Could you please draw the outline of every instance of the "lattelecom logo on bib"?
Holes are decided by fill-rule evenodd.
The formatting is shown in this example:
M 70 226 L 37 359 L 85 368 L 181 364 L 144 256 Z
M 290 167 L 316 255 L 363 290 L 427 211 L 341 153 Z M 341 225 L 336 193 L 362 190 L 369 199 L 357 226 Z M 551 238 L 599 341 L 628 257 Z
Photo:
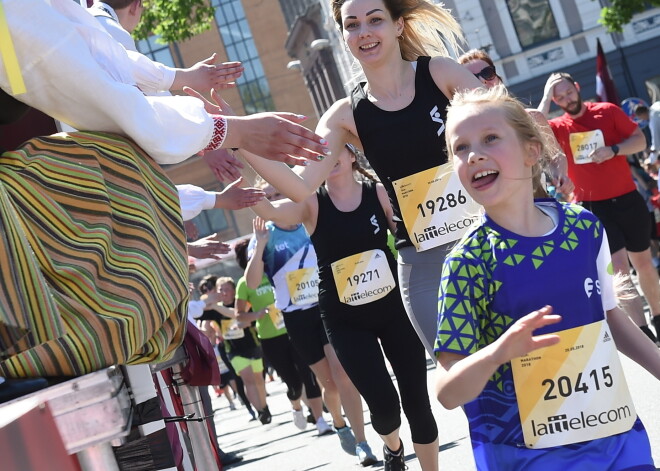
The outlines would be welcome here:
M 533 421 L 532 419 L 531 423 L 533 435 L 538 437 L 546 435 L 567 432 L 573 430 L 578 430 L 596 427 L 602 425 L 618 422 L 630 417 L 632 415 L 628 406 L 624 406 L 616 409 L 612 409 L 593 414 L 586 414 L 582 411 L 579 415 L 571 418 L 564 414 L 553 416 L 549 416 L 546 423 Z
M 444 223 L 439 227 L 432 225 L 424 228 L 422 232 L 416 232 L 414 233 L 417 244 L 437 237 L 441 237 L 456 231 L 464 230 L 471 226 L 475 221 L 479 219 L 479 216 L 474 216 L 473 218 L 467 217 L 456 222 Z

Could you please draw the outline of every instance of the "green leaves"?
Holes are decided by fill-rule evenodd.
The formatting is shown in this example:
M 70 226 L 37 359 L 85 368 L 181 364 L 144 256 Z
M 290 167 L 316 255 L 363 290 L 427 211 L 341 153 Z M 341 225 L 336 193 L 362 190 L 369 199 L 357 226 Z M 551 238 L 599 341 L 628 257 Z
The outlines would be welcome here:
M 188 39 L 209 29 L 213 21 L 215 10 L 206 0 L 144 0 L 144 10 L 141 21 L 133 34 L 136 39 L 146 39 L 149 35 L 154 34 L 159 36 L 158 42 L 163 44 Z
M 611 6 L 602 8 L 601 13 L 601 17 L 599 21 L 609 32 L 622 32 L 623 26 L 630 22 L 634 14 L 642 12 L 649 7 L 656 6 L 660 6 L 660 0 L 611 0 Z

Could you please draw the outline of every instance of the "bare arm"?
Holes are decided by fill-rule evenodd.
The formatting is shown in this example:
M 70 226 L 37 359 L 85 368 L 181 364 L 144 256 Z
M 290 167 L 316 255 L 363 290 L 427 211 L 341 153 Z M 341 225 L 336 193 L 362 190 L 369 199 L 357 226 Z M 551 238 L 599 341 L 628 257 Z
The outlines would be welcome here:
M 623 310 L 617 307 L 607 312 L 607 322 L 610 327 L 618 350 L 623 353 L 648 371 L 660 380 L 660 349 L 640 330 Z
M 459 64 L 453 59 L 446 57 L 437 56 L 432 58 L 429 65 L 429 69 L 433 78 L 435 83 L 445 96 L 451 99 L 456 91 L 470 90 L 483 87 L 482 83 L 465 67 Z
M 550 109 L 552 103 L 553 93 L 555 85 L 561 81 L 562 77 L 556 74 L 551 74 L 548 78 L 544 87 L 543 97 L 537 108 L 537 110 L 543 114 L 547 118 L 549 117 Z
M 626 139 L 618 144 L 619 148 L 619 152 L 618 155 L 628 155 L 643 151 L 646 147 L 646 139 L 641 129 L 638 126 L 633 133 Z M 601 163 L 616 157 L 610 146 L 605 146 L 594 150 L 590 155 L 595 163 Z
M 248 288 L 253 289 L 257 289 L 263 277 L 264 269 L 263 254 L 268 241 L 269 235 L 265 225 L 266 221 L 259 217 L 256 217 L 253 221 L 253 228 L 256 240 L 254 252 L 248 262 L 245 272 L 245 277 Z
M 258 311 L 249 311 L 249 304 L 247 300 L 237 298 L 235 303 L 236 309 L 236 318 L 240 323 L 245 324 L 250 324 L 264 316 L 267 312 L 267 308 L 262 309 Z
M 302 202 L 318 188 L 327 177 L 335 165 L 338 157 L 346 143 L 350 142 L 361 147 L 354 131 L 355 126 L 350 103 L 346 98 L 335 103 L 321 118 L 316 130 L 317 134 L 326 139 L 330 154 L 320 161 L 312 162 L 295 172 L 285 165 L 268 162 L 248 153 L 242 153 L 247 162 L 262 176 L 282 193 L 293 201 Z
M 436 395 L 441 404 L 449 410 L 471 401 L 482 392 L 487 382 L 495 372 L 499 366 L 515 358 L 526 354 L 536 349 L 553 345 L 559 342 L 559 336 L 550 334 L 538 336 L 533 336 L 534 330 L 561 321 L 561 316 L 553 315 L 550 305 L 531 313 L 515 322 L 501 337 L 491 344 L 468 356 L 464 356 L 449 352 L 441 352 L 438 356 L 439 365 L 437 369 L 436 380 Z

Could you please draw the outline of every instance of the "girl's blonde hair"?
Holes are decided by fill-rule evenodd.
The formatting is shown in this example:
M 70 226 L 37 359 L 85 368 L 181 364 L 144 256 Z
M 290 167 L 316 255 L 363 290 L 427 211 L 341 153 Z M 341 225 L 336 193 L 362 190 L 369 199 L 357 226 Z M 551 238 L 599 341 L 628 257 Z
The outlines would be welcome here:
M 448 9 L 444 8 L 444 4 L 440 3 L 435 4 L 427 0 L 382 0 L 385 6 L 394 21 L 404 18 L 404 30 L 399 38 L 402 58 L 408 61 L 416 61 L 419 56 L 450 56 L 450 50 L 457 55 L 462 50 L 460 44 L 465 42 L 460 24 L 456 20 Z M 341 8 L 347 0 L 330 0 L 334 19 L 341 31 L 343 31 Z
M 501 111 L 509 126 L 514 129 L 519 139 L 523 142 L 534 142 L 541 145 L 541 156 L 532 169 L 532 176 L 539 175 L 552 154 L 552 147 L 547 144 L 547 137 L 541 130 L 533 118 L 526 110 L 523 104 L 517 99 L 508 93 L 507 89 L 502 85 L 498 85 L 489 89 L 479 88 L 472 90 L 458 91 L 454 94 L 447 111 L 447 122 L 449 123 L 461 113 L 460 108 L 469 105 L 483 105 L 495 108 Z M 448 155 L 453 158 L 453 149 L 448 145 Z

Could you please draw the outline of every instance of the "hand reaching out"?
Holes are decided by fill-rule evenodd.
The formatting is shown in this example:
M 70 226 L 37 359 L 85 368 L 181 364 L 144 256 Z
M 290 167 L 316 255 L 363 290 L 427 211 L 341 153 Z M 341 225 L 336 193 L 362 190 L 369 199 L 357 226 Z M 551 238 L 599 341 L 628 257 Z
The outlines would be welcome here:
M 496 342 L 496 359 L 498 364 L 503 364 L 510 361 L 514 358 L 523 356 L 537 349 L 557 344 L 560 340 L 558 335 L 550 334 L 534 336 L 533 332 L 538 329 L 561 321 L 561 316 L 556 314 L 552 314 L 552 306 L 546 306 L 525 316 L 516 321 Z
M 189 87 L 199 90 L 207 91 L 213 89 L 228 89 L 236 86 L 235 81 L 242 75 L 244 68 L 240 62 L 227 62 L 215 64 L 217 56 L 214 52 L 212 56 L 195 64 L 191 67 L 186 69 L 179 69 L 172 88 L 177 89 Z
M 317 161 L 322 160 L 329 152 L 327 141 L 310 130 L 299 124 L 307 119 L 305 116 L 283 112 L 264 112 L 241 117 L 236 116 L 231 108 L 219 95 L 216 90 L 211 90 L 212 103 L 195 90 L 185 86 L 184 91 L 191 96 L 201 99 L 204 103 L 205 109 L 208 113 L 223 115 L 227 120 L 227 135 L 222 146 L 226 148 L 239 148 L 269 160 L 279 161 L 292 165 L 307 165 L 308 160 Z
M 241 176 L 240 169 L 244 168 L 244 165 L 226 149 L 217 149 L 215 150 L 203 152 L 203 158 L 212 171 L 217 180 L 221 182 L 225 181 L 225 179 L 232 181 L 239 179 Z
M 216 202 L 216 207 L 220 206 L 224 209 L 236 210 L 246 208 L 255 205 L 265 197 L 265 194 L 263 190 L 255 188 L 241 188 L 241 184 L 243 183 L 243 178 L 242 177 L 228 185 L 219 195 L 220 203 Z
M 253 219 L 253 229 L 257 244 L 261 244 L 265 245 L 269 239 L 269 232 L 266 227 L 266 221 L 258 216 Z
M 225 254 L 230 252 L 230 246 L 218 240 L 219 234 L 216 233 L 188 244 L 188 254 L 194 258 L 201 259 L 211 258 L 216 260 L 221 258 L 217 254 Z

